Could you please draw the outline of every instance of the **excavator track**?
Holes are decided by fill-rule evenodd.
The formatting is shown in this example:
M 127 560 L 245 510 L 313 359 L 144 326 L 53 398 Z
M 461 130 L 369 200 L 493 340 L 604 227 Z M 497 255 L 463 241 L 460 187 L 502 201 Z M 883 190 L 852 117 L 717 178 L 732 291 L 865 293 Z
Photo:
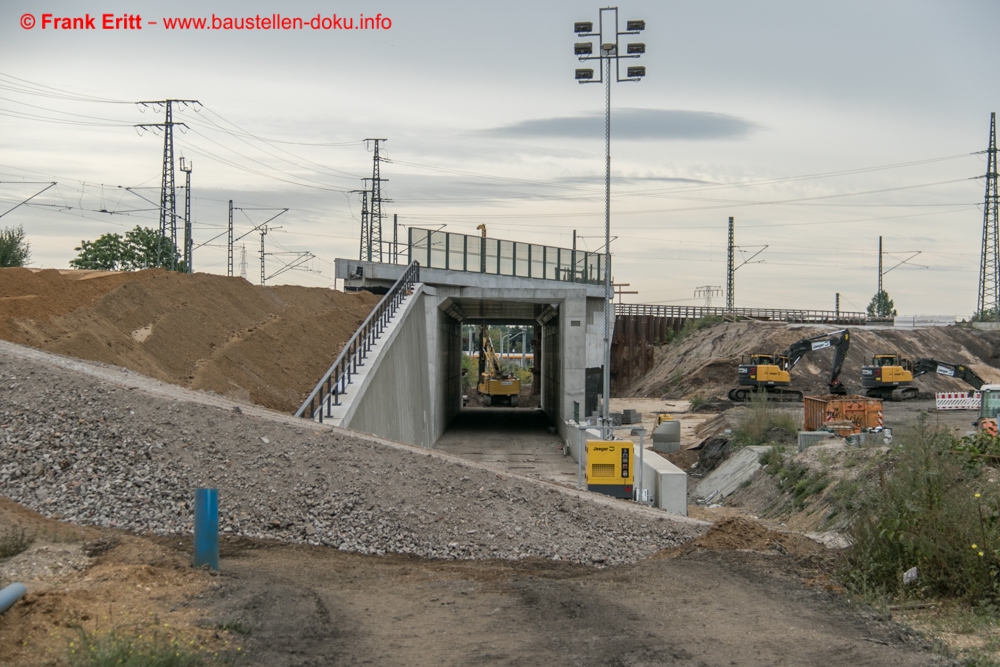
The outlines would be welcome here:
M 905 386 L 901 387 L 880 387 L 870 388 L 865 391 L 866 397 L 898 402 L 917 399 L 919 395 L 919 388 L 912 386 Z
M 755 394 L 761 393 L 765 394 L 767 402 L 802 402 L 803 398 L 802 392 L 796 390 L 779 388 L 774 387 L 770 388 L 748 386 L 731 389 L 728 393 L 729 400 L 736 402 L 743 403 L 752 401 Z

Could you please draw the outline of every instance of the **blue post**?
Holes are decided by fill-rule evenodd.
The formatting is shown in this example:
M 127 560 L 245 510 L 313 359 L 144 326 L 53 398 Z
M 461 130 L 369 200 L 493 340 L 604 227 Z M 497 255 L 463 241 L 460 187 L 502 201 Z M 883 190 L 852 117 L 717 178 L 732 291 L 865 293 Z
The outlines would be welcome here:
M 219 571 L 219 546 L 218 489 L 210 488 L 198 488 L 195 493 L 194 516 L 194 566 L 199 567 L 207 563 L 214 571 Z

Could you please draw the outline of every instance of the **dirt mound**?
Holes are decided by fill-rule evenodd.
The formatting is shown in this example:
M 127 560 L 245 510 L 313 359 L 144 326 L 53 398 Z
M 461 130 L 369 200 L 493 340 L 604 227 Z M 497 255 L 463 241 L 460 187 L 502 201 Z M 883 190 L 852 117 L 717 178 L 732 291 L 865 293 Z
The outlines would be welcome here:
M 206 274 L 179 274 L 157 269 L 131 273 L 115 273 L 14 269 L 0 269 L 0 338 L 70 356 L 118 365 L 167 382 L 195 389 L 207 390 L 287 412 L 296 410 L 379 299 L 367 292 L 347 294 L 327 289 L 291 286 L 259 287 L 243 279 Z
M 799 534 L 783 533 L 771 530 L 758 522 L 740 517 L 729 517 L 714 524 L 706 534 L 693 541 L 690 545 L 700 548 L 718 550 L 749 550 L 760 551 L 775 550 L 788 553 L 805 554 L 813 553 L 821 549 L 820 545 Z
M 622 393 L 627 396 L 677 398 L 697 395 L 706 398 L 724 398 L 731 387 L 736 386 L 736 368 L 742 359 L 752 353 L 781 352 L 797 340 L 837 330 L 834 326 L 789 324 L 770 322 L 744 321 L 733 323 L 723 323 L 694 332 L 679 342 L 660 347 L 655 352 L 656 361 L 652 370 Z M 851 328 L 851 345 L 840 378 L 850 393 L 861 393 L 861 367 L 869 363 L 873 354 L 897 352 L 912 359 L 925 358 L 970 365 L 987 381 L 1000 377 L 1000 332 L 987 332 L 951 326 L 922 329 Z M 792 371 L 792 387 L 808 395 L 826 394 L 833 353 L 827 350 L 806 355 Z M 926 374 L 915 380 L 915 386 L 928 395 L 938 391 L 964 391 L 972 388 L 962 381 L 934 374 Z

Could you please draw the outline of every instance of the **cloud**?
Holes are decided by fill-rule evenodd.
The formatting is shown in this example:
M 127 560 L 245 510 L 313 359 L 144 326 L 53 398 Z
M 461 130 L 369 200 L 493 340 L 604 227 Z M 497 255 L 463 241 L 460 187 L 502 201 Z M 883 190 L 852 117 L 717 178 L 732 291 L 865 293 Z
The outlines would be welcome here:
M 735 116 L 716 112 L 625 108 L 612 111 L 612 138 L 628 140 L 695 140 L 742 139 L 761 128 L 757 123 Z M 550 118 L 527 120 L 501 127 L 485 130 L 486 134 L 505 137 L 532 137 L 591 138 L 603 135 L 604 123 L 603 113 L 583 116 Z

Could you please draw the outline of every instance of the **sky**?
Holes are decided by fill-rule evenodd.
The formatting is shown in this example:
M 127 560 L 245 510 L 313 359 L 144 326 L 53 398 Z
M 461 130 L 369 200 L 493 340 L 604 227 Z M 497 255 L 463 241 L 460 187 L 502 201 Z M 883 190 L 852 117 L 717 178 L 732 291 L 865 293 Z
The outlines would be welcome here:
M 566 247 L 604 250 L 604 87 L 575 82 L 575 68 L 573 22 L 599 19 L 600 5 L 572 1 L 276 2 L 19 1 L 7 0 L 0 13 L 0 227 L 23 226 L 32 248 L 32 267 L 66 268 L 82 241 L 143 226 L 156 227 L 163 156 L 163 134 L 135 126 L 164 122 L 163 107 L 134 103 L 170 99 L 198 100 L 174 108 L 176 156 L 191 162 L 194 270 L 225 274 L 228 200 L 236 205 L 236 274 L 245 245 L 248 280 L 260 283 L 260 234 L 253 228 L 285 208 L 264 237 L 266 283 L 334 287 L 333 260 L 358 257 L 362 179 L 372 176 L 371 138 L 381 138 L 385 237 L 397 215 L 401 240 L 411 227 L 472 234 L 485 223 L 489 237 Z M 619 5 L 618 20 L 645 19 L 643 34 L 621 39 L 646 43 L 644 80 L 612 83 L 612 272 L 632 303 L 702 305 L 697 288 L 726 285 L 728 218 L 734 217 L 737 262 L 735 306 L 823 309 L 864 310 L 878 287 L 878 237 L 883 237 L 884 286 L 901 315 L 970 315 L 976 310 L 990 113 L 1000 108 L 997 74 L 1000 4 L 994 1 L 866 0 L 837 2 L 714 0 L 687 2 L 639 0 Z M 378 18 L 378 30 L 168 30 L 165 18 L 270 16 L 312 18 Z M 96 29 L 55 30 L 52 19 L 90 15 Z M 101 29 L 104 14 L 123 19 L 121 29 Z M 58 183 L 24 205 L 8 211 L 52 182 Z

